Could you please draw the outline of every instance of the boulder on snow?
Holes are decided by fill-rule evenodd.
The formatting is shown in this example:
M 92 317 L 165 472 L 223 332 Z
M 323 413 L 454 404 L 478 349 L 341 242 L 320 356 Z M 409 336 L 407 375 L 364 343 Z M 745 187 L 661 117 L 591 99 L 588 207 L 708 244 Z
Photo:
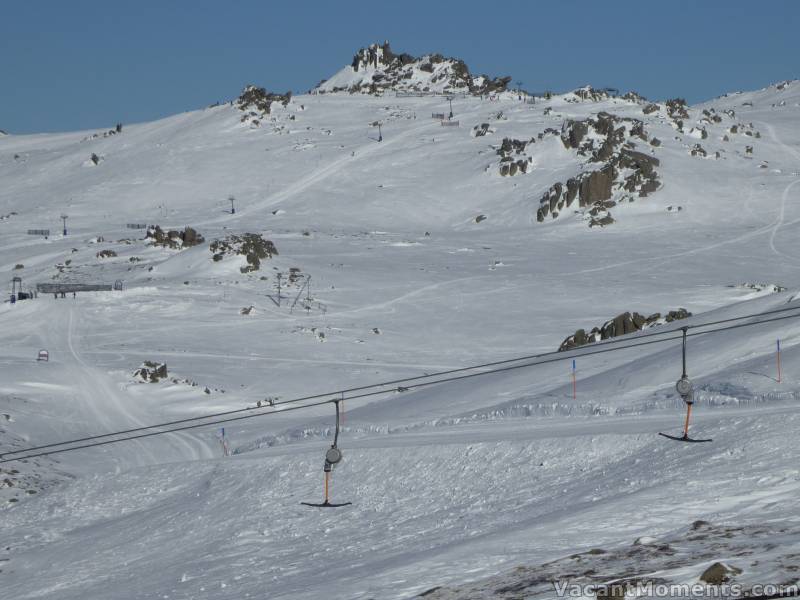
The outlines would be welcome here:
M 145 239 L 150 241 L 151 245 L 177 249 L 199 245 L 205 241 L 202 235 L 188 225 L 183 231 L 171 230 L 165 232 L 159 225 L 155 225 L 148 228 L 145 235 Z
M 714 585 L 718 586 L 731 580 L 733 577 L 742 573 L 741 569 L 720 562 L 716 562 L 707 568 L 700 576 L 700 580 L 710 585 Z
M 240 255 L 245 257 L 247 265 L 240 268 L 242 274 L 259 270 L 262 260 L 278 255 L 277 249 L 272 241 L 264 239 L 261 234 L 245 233 L 240 235 L 232 234 L 222 239 L 213 240 L 208 249 L 212 252 L 212 260 L 216 262 L 222 261 L 225 256 L 232 255 Z
M 168 375 L 166 363 L 159 363 L 152 361 L 144 361 L 140 367 L 134 372 L 134 376 L 142 379 L 143 381 L 151 383 L 156 383 L 161 379 L 167 378 Z

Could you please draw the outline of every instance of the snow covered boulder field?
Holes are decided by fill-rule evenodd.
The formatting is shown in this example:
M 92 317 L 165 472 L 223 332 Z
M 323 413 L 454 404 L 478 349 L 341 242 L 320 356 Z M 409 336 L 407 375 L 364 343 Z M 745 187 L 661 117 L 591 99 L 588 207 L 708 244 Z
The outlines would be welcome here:
M 78 599 L 500 598 L 609 597 L 592 585 L 738 585 L 743 593 L 765 584 L 797 584 L 800 570 L 797 500 L 800 489 L 800 151 L 800 83 L 793 80 L 692 105 L 591 88 L 534 96 L 511 88 L 508 77 L 474 76 L 458 58 L 396 54 L 386 45 L 360 49 L 351 64 L 306 94 L 275 93 L 253 85 L 229 102 L 151 122 L 83 132 L 0 136 L 0 272 L 8 288 L 0 308 L 0 597 Z M 684 444 L 658 434 L 683 435 L 687 407 L 674 386 L 684 373 L 693 383 L 690 437 L 714 441 Z M 682 360 L 682 328 L 686 328 L 686 372 Z

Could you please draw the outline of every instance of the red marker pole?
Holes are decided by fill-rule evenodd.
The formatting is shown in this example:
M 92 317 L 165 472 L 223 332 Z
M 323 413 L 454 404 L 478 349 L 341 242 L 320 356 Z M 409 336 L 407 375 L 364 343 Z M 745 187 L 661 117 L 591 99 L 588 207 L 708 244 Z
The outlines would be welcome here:
M 777 350 L 776 354 L 777 368 L 777 382 L 781 384 L 781 369 L 780 346 L 780 341 L 778 338 L 777 343 Z
M 576 400 L 576 363 L 575 359 L 573 359 L 572 364 L 572 378 L 573 396 L 573 400 Z

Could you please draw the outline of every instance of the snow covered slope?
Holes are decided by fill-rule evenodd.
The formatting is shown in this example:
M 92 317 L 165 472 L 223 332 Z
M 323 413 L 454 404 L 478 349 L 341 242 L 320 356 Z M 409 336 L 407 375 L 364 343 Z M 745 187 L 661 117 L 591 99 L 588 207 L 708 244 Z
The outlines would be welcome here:
M 647 315 L 685 307 L 694 316 L 664 328 L 784 308 L 796 302 L 800 264 L 800 82 L 789 82 L 692 106 L 613 96 L 586 88 L 529 103 L 511 94 L 455 97 L 452 120 L 430 117 L 450 110 L 443 97 L 320 93 L 217 106 L 116 130 L 0 138 L 0 272 L 29 290 L 37 283 L 123 283 L 123 289 L 0 304 L 0 444 L 14 449 L 226 410 L 557 349 L 565 337 L 631 310 Z M 310 509 L 298 503 L 321 499 L 323 450 L 331 444 L 333 408 L 326 406 L 230 423 L 225 434 L 234 455 L 223 457 L 216 427 L 2 464 L 2 593 L 14 598 L 406 598 L 442 585 L 437 597 L 509 597 L 497 589 L 520 584 L 518 567 L 554 562 L 559 578 L 574 572 L 562 558 L 600 546 L 610 554 L 590 581 L 609 581 L 628 573 L 626 548 L 641 535 L 676 545 L 698 519 L 712 524 L 701 551 L 667 567 L 657 555 L 650 564 L 673 582 L 693 581 L 713 560 L 732 562 L 744 583 L 796 577 L 793 499 L 800 488 L 794 432 L 800 415 L 798 321 L 790 319 L 689 340 L 690 373 L 698 389 L 695 430 L 715 443 L 679 446 L 655 435 L 682 426 L 682 404 L 672 386 L 680 374 L 679 344 L 655 345 L 578 360 L 577 399 L 572 398 L 569 360 L 442 385 L 347 402 L 340 444 L 346 459 L 334 472 L 333 499 L 354 502 L 339 511 Z M 766 527 L 784 530 L 780 551 L 757 546 L 747 559 L 713 542 L 724 528 Z M 134 374 L 146 363 L 167 364 L 168 376 L 149 384 Z M 774 350 L 778 337 L 783 343 L 783 380 L 776 382 Z M 533 597 L 553 597 L 533 584 L 518 588 Z M 40 349 L 49 350 L 50 362 L 35 361 Z

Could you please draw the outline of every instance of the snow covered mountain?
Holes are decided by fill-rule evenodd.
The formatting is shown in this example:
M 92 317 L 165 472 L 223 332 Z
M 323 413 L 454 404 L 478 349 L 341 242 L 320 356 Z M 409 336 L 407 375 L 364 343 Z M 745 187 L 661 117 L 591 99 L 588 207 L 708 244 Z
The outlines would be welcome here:
M 53 293 L 0 305 L 0 452 L 262 405 L 257 418 L 208 427 L 0 464 L 2 594 L 15 598 L 412 598 L 553 598 L 552 580 L 592 584 L 654 577 L 670 583 L 697 583 L 719 561 L 723 576 L 743 585 L 796 581 L 798 545 L 793 502 L 800 488 L 795 432 L 800 420 L 800 319 L 786 319 L 689 338 L 688 367 L 696 389 L 693 430 L 712 444 L 677 444 L 656 435 L 681 429 L 684 412 L 673 386 L 682 369 L 678 340 L 578 359 L 574 398 L 569 355 L 541 365 L 415 389 L 387 386 L 387 393 L 346 401 L 339 443 L 346 457 L 333 473 L 332 498 L 354 504 L 338 510 L 301 506 L 322 499 L 323 455 L 333 439 L 333 405 L 291 411 L 270 410 L 270 403 L 392 380 L 551 351 L 622 335 L 638 335 L 799 305 L 800 82 L 791 81 L 690 106 L 678 99 L 657 102 L 585 88 L 544 98 L 506 93 L 447 58 L 394 56 L 387 46 L 372 46 L 311 94 L 289 95 L 251 86 L 230 103 L 146 123 L 64 134 L 11 135 L 0 137 L 0 270 L 12 291 L 33 292 L 37 284 L 108 285 L 109 291 Z M 781 339 L 782 378 L 778 383 L 774 346 Z M 465 91 L 451 101 L 425 92 Z

